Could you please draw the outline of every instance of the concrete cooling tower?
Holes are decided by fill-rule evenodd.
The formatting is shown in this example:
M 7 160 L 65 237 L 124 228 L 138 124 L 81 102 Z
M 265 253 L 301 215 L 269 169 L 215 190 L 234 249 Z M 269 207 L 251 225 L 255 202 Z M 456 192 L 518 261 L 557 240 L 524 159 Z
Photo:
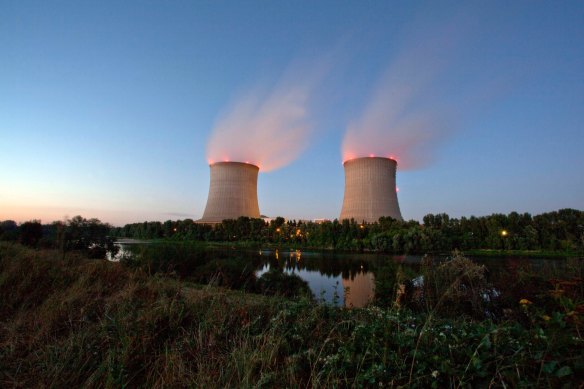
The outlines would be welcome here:
M 259 167 L 251 164 L 238 162 L 218 162 L 210 165 L 210 185 L 207 203 L 202 219 L 198 220 L 199 223 L 207 223 L 211 224 L 218 223 L 226 219 L 236 219 L 241 216 L 245 216 L 253 218 L 260 218 L 257 193 L 257 184 Z
M 344 199 L 340 219 L 353 219 L 358 222 L 365 222 L 370 223 L 377 222 L 379 218 L 389 216 L 398 220 L 403 220 L 399 207 L 396 190 L 396 174 L 397 162 L 393 159 L 377 157 L 366 157 L 344 161 L 345 179 L 345 186 Z

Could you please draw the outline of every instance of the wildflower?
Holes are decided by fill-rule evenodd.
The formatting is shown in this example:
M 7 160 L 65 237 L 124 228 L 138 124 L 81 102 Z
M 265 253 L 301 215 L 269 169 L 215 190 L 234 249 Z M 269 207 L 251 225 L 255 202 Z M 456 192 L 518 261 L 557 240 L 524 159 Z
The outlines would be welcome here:
M 437 378 L 439 374 L 439 371 L 438 370 L 434 370 L 431 375 L 432 375 L 433 378 Z
M 528 305 L 533 303 L 527 299 L 522 299 L 518 302 L 522 305 Z

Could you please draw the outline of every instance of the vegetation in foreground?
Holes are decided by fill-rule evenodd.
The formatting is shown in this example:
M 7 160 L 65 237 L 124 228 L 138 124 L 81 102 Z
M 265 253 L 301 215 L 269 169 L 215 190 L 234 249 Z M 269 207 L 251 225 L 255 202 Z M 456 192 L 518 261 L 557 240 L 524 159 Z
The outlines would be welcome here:
M 451 309 L 458 299 L 473 301 L 467 294 L 469 282 L 476 279 L 477 268 L 457 274 L 464 260 L 451 267 L 444 267 L 428 284 L 427 310 L 414 311 L 394 305 L 350 310 L 315 304 L 307 298 L 293 300 L 189 284 L 160 273 L 151 275 L 140 266 L 130 268 L 121 263 L 91 260 L 75 252 L 65 255 L 55 250 L 34 250 L 15 244 L 1 244 L 0 249 L 0 387 L 70 386 L 105 387 L 170 387 L 200 386 L 221 387 L 246 386 L 314 387 L 331 386 L 394 387 L 407 384 L 413 387 L 477 386 L 540 387 L 575 385 L 584 372 L 582 322 L 572 297 L 581 298 L 581 286 L 564 285 L 552 302 L 541 306 L 527 299 L 517 300 L 517 310 L 526 320 L 508 321 L 474 320 Z

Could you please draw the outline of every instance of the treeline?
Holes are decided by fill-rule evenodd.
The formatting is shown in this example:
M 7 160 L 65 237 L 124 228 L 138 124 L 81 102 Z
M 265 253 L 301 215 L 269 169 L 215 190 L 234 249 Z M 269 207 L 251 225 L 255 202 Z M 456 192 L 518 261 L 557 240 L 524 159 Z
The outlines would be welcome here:
M 113 238 L 110 237 L 111 225 L 94 218 L 86 219 L 80 216 L 76 216 L 71 219 L 54 222 L 50 224 L 41 224 L 41 220 L 33 220 L 18 224 L 12 220 L 0 221 L 0 241 L 16 241 L 27 246 L 37 248 L 54 248 L 65 252 L 75 250 L 83 251 L 91 258 L 104 258 L 107 251 L 115 251 Z
M 527 250 L 572 251 L 584 250 L 584 212 L 572 209 L 563 209 L 534 216 L 528 213 L 520 214 L 516 212 L 479 217 L 450 218 L 447 214 L 426 215 L 421 223 L 414 221 L 400 221 L 384 217 L 375 223 L 359 223 L 353 220 L 329 221 L 319 223 L 289 220 L 279 217 L 267 223 L 260 219 L 240 218 L 236 220 L 227 220 L 213 226 L 196 223 L 190 219 L 176 221 L 135 223 L 112 229 L 111 236 L 144 239 L 193 240 L 211 242 L 249 242 L 261 244 L 279 244 L 297 247 L 386 252 L 391 253 L 416 253 L 449 252 L 455 249 L 466 250 L 492 249 L 497 250 Z

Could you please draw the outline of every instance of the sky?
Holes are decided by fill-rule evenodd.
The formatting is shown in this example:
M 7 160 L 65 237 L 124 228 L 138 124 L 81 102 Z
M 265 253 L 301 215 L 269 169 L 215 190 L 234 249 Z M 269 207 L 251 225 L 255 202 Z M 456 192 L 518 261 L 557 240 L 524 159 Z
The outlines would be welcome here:
M 79 215 L 115 224 L 158 220 L 197 219 L 202 216 L 209 188 L 209 157 L 217 135 L 224 130 L 279 161 L 272 168 L 259 171 L 258 194 L 261 214 L 296 219 L 337 218 L 341 211 L 344 184 L 343 157 L 348 142 L 359 143 L 358 153 L 370 147 L 398 154 L 398 196 L 403 218 L 419 220 L 428 213 L 447 213 L 452 217 L 485 215 L 515 211 L 535 214 L 566 208 L 584 208 L 584 1 L 541 2 L 507 1 L 474 2 L 286 1 L 0 1 L 0 6 L 0 220 L 52 222 Z M 237 124 L 241 112 L 246 114 L 240 130 Z

